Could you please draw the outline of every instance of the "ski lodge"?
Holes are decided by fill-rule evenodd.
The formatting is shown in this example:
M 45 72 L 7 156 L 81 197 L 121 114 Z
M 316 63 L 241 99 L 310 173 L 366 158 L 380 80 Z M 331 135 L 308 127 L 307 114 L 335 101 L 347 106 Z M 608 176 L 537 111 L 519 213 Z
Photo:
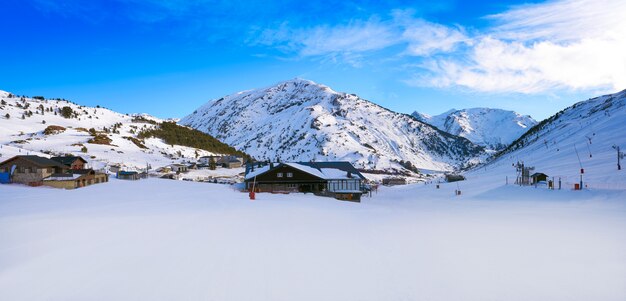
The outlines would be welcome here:
M 248 191 L 261 192 L 283 193 L 298 192 L 310 192 L 316 195 L 332 197 L 342 200 L 354 201 L 359 202 L 364 190 L 362 185 L 366 178 L 349 162 L 290 162 L 286 163 L 271 163 L 264 165 L 254 163 L 246 165 L 245 186 Z

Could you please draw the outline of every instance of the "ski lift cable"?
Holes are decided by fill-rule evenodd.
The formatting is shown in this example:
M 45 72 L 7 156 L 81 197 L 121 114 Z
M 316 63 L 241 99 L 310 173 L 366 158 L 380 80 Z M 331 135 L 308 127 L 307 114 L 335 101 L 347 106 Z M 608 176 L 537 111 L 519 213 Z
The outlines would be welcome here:
M 574 145 L 575 150 L 579 163 L 581 169 L 583 168 L 582 165 L 582 163 L 580 159 L 579 154 L 577 150 L 576 145 Z

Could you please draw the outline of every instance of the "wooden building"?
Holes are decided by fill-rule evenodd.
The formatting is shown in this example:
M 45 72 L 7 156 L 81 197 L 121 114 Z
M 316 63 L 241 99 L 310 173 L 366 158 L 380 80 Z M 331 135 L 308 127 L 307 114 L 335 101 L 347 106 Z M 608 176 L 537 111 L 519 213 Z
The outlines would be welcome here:
M 33 186 L 43 185 L 42 180 L 54 174 L 65 173 L 70 168 L 56 161 L 43 157 L 32 155 L 19 155 L 11 158 L 1 163 L 0 164 L 0 173 L 10 173 L 11 182 L 25 184 Z
M 73 189 L 88 186 L 90 185 L 108 182 L 108 175 L 104 173 L 97 172 L 92 169 L 74 169 L 66 173 L 54 174 L 47 178 L 43 179 L 43 185 L 59 188 L 69 189 Z
M 362 185 L 365 177 L 348 162 L 293 162 L 289 163 L 270 163 L 264 166 L 253 164 L 248 165 L 246 169 L 245 183 L 248 191 L 263 192 L 285 193 L 296 192 L 310 192 L 317 195 L 333 197 L 343 200 L 359 201 L 363 191 Z
M 79 156 L 64 156 L 62 157 L 52 157 L 51 160 L 56 161 L 64 165 L 73 170 L 86 169 L 86 166 L 88 162 L 86 160 Z

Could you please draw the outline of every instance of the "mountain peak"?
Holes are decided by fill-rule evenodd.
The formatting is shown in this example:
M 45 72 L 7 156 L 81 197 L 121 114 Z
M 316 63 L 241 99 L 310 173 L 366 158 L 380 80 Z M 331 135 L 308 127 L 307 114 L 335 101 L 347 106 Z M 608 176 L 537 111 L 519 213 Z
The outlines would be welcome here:
M 406 171 L 410 166 L 435 170 L 451 170 L 465 164 L 484 150 L 465 139 L 447 134 L 403 114 L 393 112 L 352 94 L 339 93 L 326 86 L 307 80 L 297 78 L 279 83 L 271 87 L 232 94 L 208 103 L 181 120 L 181 123 L 213 135 L 224 142 L 248 153 L 259 160 L 303 161 L 314 160 L 344 160 L 352 162 L 359 168 L 369 170 Z
M 413 116 L 422 121 L 430 124 L 438 128 L 443 131 L 466 138 L 477 144 L 493 150 L 501 150 L 537 123 L 536 121 L 529 116 L 523 116 L 516 112 L 499 109 L 489 108 L 469 108 L 459 110 L 453 109 L 439 115 L 431 116 L 414 112 Z
M 283 81 L 270 86 L 264 89 L 266 90 L 277 89 L 285 90 L 286 89 L 290 89 L 293 91 L 302 91 L 303 89 L 316 90 L 320 90 L 332 93 L 338 93 L 329 87 L 325 85 L 317 83 L 311 80 L 300 78 L 294 78 L 294 79 Z

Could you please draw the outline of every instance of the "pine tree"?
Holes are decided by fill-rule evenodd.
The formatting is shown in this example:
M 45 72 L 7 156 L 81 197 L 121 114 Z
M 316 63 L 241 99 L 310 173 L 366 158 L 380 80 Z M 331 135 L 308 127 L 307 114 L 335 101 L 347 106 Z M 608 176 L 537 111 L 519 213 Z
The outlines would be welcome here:
M 67 106 L 66 106 L 61 109 L 61 116 L 65 117 L 63 118 L 68 118 L 68 119 L 72 117 L 73 113 L 74 113 L 71 107 Z

